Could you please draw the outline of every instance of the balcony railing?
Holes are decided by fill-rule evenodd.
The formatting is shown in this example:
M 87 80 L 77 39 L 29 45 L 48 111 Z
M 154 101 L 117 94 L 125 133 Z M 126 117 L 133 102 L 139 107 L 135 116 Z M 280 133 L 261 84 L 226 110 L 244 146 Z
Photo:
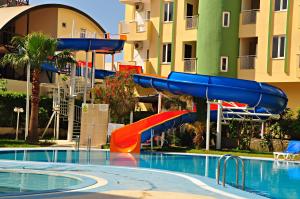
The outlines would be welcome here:
M 184 61 L 184 72 L 191 73 L 196 73 L 197 69 L 197 58 L 185 58 Z
M 243 11 L 242 12 L 242 23 L 243 25 L 252 24 L 256 24 L 257 18 L 257 14 L 259 10 L 245 10 Z
M 120 22 L 120 34 L 126 34 L 130 33 L 130 29 L 131 30 L 133 26 L 132 26 L 134 22 L 136 25 L 136 33 L 139 33 L 147 31 L 147 22 L 146 22 L 143 24 L 139 24 L 135 21 L 130 22 L 126 22 L 122 21 L 124 22 Z
M 186 29 L 196 29 L 198 25 L 198 16 L 187 16 L 186 19 Z
M 11 7 L 18 6 L 29 5 L 29 0 L 0 0 L 0 7 Z
M 240 59 L 240 69 L 247 70 L 251 69 L 255 69 L 256 63 L 256 55 L 247 55 L 245 56 L 241 56 Z

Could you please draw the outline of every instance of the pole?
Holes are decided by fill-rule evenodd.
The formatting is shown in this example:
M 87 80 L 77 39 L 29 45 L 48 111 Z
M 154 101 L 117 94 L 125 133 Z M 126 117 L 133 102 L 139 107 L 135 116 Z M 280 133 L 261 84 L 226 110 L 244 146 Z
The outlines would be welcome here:
M 264 134 L 265 126 L 265 122 L 262 122 L 261 129 L 261 139 L 264 139 Z
M 88 73 L 88 50 L 86 53 L 86 60 L 85 75 L 85 83 L 84 92 L 84 96 L 83 103 L 86 104 L 87 98 L 87 87 Z
M 75 80 L 76 70 L 76 66 L 77 65 L 73 64 L 71 72 L 71 78 L 70 93 L 70 97 L 68 101 L 68 130 L 67 139 L 70 143 L 72 141 L 73 135 L 74 117 L 74 110 L 75 98 L 74 100 L 75 92 Z
M 19 117 L 20 111 L 17 111 L 17 121 L 16 134 L 16 138 L 14 139 L 18 140 L 19 124 Z
M 206 150 L 210 150 L 210 103 L 211 102 L 207 101 L 207 114 L 206 129 Z
M 58 73 L 58 78 L 57 82 L 58 90 L 57 88 L 58 92 L 57 105 L 55 106 L 57 106 L 55 111 L 57 111 L 56 116 L 56 134 L 55 138 L 58 140 L 59 139 L 59 135 L 60 121 L 60 108 L 61 104 L 60 91 L 60 76 Z
M 96 53 L 97 52 L 93 51 L 92 56 L 92 65 L 91 80 L 91 87 L 94 88 L 95 86 L 95 69 L 96 57 Z M 94 104 L 94 95 L 92 95 L 91 103 Z
M 29 98 L 30 80 L 30 70 L 31 66 L 30 65 L 30 61 L 27 65 L 27 79 L 26 90 L 27 88 L 26 93 L 26 114 L 25 129 L 25 140 L 26 140 L 28 136 L 29 126 L 29 100 L 30 102 Z
M 221 139 L 222 135 L 221 137 L 222 131 L 221 133 L 222 129 L 222 101 L 220 100 L 218 100 L 218 105 L 217 120 L 217 136 L 216 149 L 219 150 L 221 149 Z
M 161 113 L 162 105 L 162 96 L 160 92 L 158 95 L 158 113 Z
M 112 67 L 113 71 L 117 71 L 115 66 L 115 62 L 114 64 L 115 60 L 114 62 L 115 58 L 113 53 L 112 56 Z
M 133 111 L 131 111 L 130 114 L 130 124 L 134 123 L 133 122 L 134 117 L 133 116 Z

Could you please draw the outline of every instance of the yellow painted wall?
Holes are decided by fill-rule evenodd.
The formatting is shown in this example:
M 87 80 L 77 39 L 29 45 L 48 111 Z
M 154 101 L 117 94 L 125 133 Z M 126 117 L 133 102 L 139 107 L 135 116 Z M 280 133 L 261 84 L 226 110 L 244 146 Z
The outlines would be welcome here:
M 97 38 L 104 38 L 104 33 L 90 20 L 86 17 L 72 10 L 67 9 L 63 8 L 58 8 L 57 30 L 57 37 L 71 37 L 72 35 L 73 23 L 74 20 L 74 29 L 75 37 L 79 37 L 80 31 L 82 29 L 86 29 L 88 33 L 94 34 L 95 32 Z M 102 55 L 97 55 L 96 58 L 96 68 L 103 69 L 104 69 L 104 56 Z M 76 59 L 79 60 L 85 61 L 86 59 L 86 53 L 84 52 L 77 52 L 76 55 Z M 93 61 L 92 60 L 92 53 L 89 53 L 89 62 Z M 62 27 L 62 23 L 66 23 L 66 27 Z
M 272 83 L 272 85 L 280 88 L 286 93 L 289 99 L 288 106 L 288 108 L 290 108 L 295 111 L 298 111 L 296 110 L 300 109 L 300 97 L 299 93 L 300 87 L 300 83 Z
M 42 9 L 31 11 L 29 14 L 29 33 L 34 32 L 42 32 L 49 35 L 49 36 L 56 37 L 57 33 L 57 8 L 42 8 Z M 27 16 L 25 15 L 16 20 L 16 33 L 23 35 L 27 35 L 27 27 L 26 23 L 27 19 Z
M 104 38 L 104 34 L 102 30 L 100 30 L 96 24 L 86 17 L 72 10 L 63 8 L 42 8 L 44 9 L 35 10 L 29 13 L 29 32 L 42 32 L 49 35 L 53 37 L 62 38 L 68 38 L 72 37 L 73 23 L 75 24 L 74 29 L 74 34 L 73 36 L 78 38 L 80 33 L 80 29 L 86 29 L 88 33 L 88 36 L 92 36 L 95 32 L 97 38 Z M 25 15 L 16 20 L 16 33 L 22 35 L 27 35 L 27 16 Z M 104 70 L 104 55 L 96 55 L 96 67 Z M 77 60 L 85 61 L 86 57 L 85 52 L 77 52 L 76 55 Z M 89 53 L 89 61 L 91 62 L 93 54 Z M 66 23 L 66 27 L 63 27 L 62 23 Z
M 162 49 L 163 43 L 172 43 L 172 38 L 173 22 L 163 22 L 163 19 L 160 19 L 160 0 L 151 0 L 151 16 L 150 21 L 152 22 L 150 27 L 147 32 L 151 36 L 144 36 L 143 39 L 137 36 L 136 31 L 136 27 L 132 25 L 132 27 L 130 26 L 128 35 L 129 41 L 125 44 L 124 53 L 124 62 L 128 62 L 133 60 L 133 52 L 134 50 L 133 43 L 134 39 L 136 41 L 140 40 L 145 41 L 146 39 L 150 41 L 150 56 L 149 61 L 145 64 L 147 73 L 157 73 L 157 61 L 158 63 L 157 56 L 158 58 L 157 44 Z M 188 2 L 194 4 L 194 10 L 195 16 L 198 11 L 198 0 L 189 0 L 185 1 L 177 0 L 177 16 L 173 16 L 177 18 L 175 41 L 176 39 L 175 58 L 175 71 L 184 71 L 184 64 L 183 60 L 184 56 L 184 42 L 197 41 L 197 29 L 186 30 L 186 3 Z M 125 3 L 125 17 L 124 21 L 127 23 L 135 21 L 135 11 L 134 4 L 129 1 L 121 1 L 121 3 Z M 161 63 L 161 76 L 167 76 L 171 71 L 171 64 Z M 162 28 L 162 42 L 158 44 L 157 42 L 159 38 L 159 26 L 160 22 L 163 23 Z
M 257 23 L 253 25 L 240 25 L 240 39 L 251 37 L 258 37 L 257 55 L 256 66 L 255 70 L 250 71 L 246 70 L 238 70 L 239 78 L 254 80 L 262 82 L 300 82 L 299 56 L 300 52 L 300 5 L 300 1 L 298 0 L 291 1 L 291 12 L 289 20 L 290 26 L 291 35 L 289 35 L 289 41 L 290 46 L 288 49 L 288 57 L 286 56 L 289 60 L 288 65 L 289 73 L 285 73 L 285 59 L 273 59 L 272 57 L 268 58 L 268 37 L 269 15 L 271 10 L 273 17 L 273 27 L 271 27 L 271 42 L 274 35 L 286 35 L 287 19 L 287 11 L 274 12 L 272 8 L 270 11 L 270 1 L 260 1 L 260 10 L 257 15 Z M 271 74 L 268 74 L 267 69 L 267 62 L 270 58 Z M 270 49 L 270 56 L 272 56 L 272 43 Z

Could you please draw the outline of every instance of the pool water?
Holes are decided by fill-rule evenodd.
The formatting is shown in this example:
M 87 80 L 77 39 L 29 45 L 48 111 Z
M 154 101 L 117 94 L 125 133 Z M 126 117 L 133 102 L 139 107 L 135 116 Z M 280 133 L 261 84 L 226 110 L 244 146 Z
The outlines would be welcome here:
M 107 165 L 126 166 L 159 169 L 187 173 L 214 178 L 215 179 L 218 157 L 208 156 L 184 155 L 178 155 L 158 153 L 143 153 L 140 155 L 125 154 L 111 153 L 107 151 L 92 151 L 89 153 L 85 151 L 59 150 L 30 150 L 26 151 L 20 150 L 14 151 L 0 151 L 0 159 L 7 160 L 37 161 L 46 162 L 56 162 L 82 164 Z M 248 159 L 245 159 L 246 190 L 271 198 L 300 198 L 300 165 L 296 163 Z M 230 160 L 227 166 L 227 181 L 233 185 L 235 181 L 235 169 L 234 162 Z
M 41 192 L 46 192 L 50 191 L 57 190 L 57 191 L 67 189 L 71 187 L 76 186 L 81 183 L 82 183 L 79 179 L 62 176 L 51 175 L 31 173 L 12 172 L 0 171 L 0 193 L 1 195 L 21 193 L 24 194 L 24 193 Z

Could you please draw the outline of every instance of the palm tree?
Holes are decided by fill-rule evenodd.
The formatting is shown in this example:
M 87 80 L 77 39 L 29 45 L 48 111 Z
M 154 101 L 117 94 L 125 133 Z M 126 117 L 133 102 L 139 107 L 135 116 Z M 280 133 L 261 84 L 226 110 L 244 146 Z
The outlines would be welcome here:
M 42 63 L 46 61 L 49 57 L 53 56 L 56 50 L 57 44 L 57 40 L 41 33 L 31 33 L 24 37 L 17 36 L 13 38 L 11 42 L 13 47 L 15 48 L 15 51 L 7 54 L 0 60 L 3 65 L 10 64 L 14 66 L 19 66 L 23 67 L 30 63 L 32 74 L 32 85 L 31 106 L 30 123 L 29 127 L 28 142 L 31 143 L 37 143 L 39 138 L 38 131 L 38 120 L 39 104 L 40 96 L 39 98 L 40 90 L 40 79 L 41 67 Z

